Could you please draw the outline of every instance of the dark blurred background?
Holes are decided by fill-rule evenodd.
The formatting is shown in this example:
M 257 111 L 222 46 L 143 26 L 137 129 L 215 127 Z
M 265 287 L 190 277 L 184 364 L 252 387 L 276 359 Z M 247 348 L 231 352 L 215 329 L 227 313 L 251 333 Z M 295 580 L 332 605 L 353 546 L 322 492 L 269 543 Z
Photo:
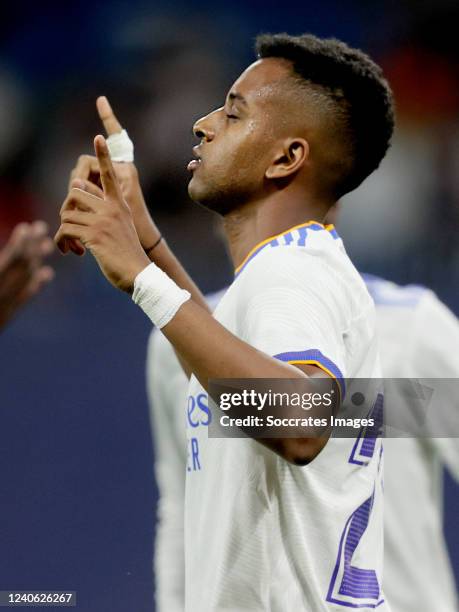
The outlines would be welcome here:
M 192 122 L 223 101 L 226 90 L 244 66 L 253 60 L 253 38 L 261 31 L 313 32 L 318 35 L 334 35 L 368 51 L 383 65 L 396 93 L 398 126 L 392 149 L 379 172 L 343 201 L 339 230 L 358 268 L 404 283 L 422 283 L 432 288 L 457 314 L 459 310 L 459 131 L 458 44 L 459 4 L 444 0 L 269 2 L 257 0 L 162 2 L 100 0 L 96 3 L 30 2 L 16 1 L 0 8 L 0 245 L 18 221 L 44 218 L 55 232 L 69 174 L 79 153 L 90 153 L 93 136 L 101 131 L 95 109 L 95 97 L 106 94 L 136 144 L 136 157 L 147 199 L 157 223 L 204 291 L 216 290 L 231 281 L 231 270 L 214 217 L 188 201 L 186 164 L 190 157 Z M 56 279 L 0 337 L 0 382 L 1 388 L 0 589 L 69 589 L 78 591 L 79 609 L 89 612 L 153 611 L 153 582 L 151 566 L 156 496 L 144 378 L 146 342 L 150 328 L 148 320 L 104 280 L 91 258 L 54 256 Z M 459 570 L 459 492 L 446 480 L 446 531 L 457 574 Z

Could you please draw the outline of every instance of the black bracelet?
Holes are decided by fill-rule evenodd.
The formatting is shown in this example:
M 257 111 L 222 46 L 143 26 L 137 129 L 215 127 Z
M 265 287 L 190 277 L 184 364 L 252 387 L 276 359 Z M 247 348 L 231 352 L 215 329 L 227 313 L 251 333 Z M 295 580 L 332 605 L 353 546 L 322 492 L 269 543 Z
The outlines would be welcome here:
M 163 239 L 163 237 L 164 236 L 160 235 L 156 242 L 150 247 L 148 248 L 144 248 L 145 253 L 146 253 L 148 256 L 150 252 L 158 246 Z

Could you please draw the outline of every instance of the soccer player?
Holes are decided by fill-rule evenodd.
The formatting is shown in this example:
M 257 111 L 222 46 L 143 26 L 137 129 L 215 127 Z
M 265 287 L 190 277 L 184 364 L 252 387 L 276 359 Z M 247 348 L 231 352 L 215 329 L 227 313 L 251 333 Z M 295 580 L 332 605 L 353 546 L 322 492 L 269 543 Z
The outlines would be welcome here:
M 210 415 L 207 394 L 209 380 L 217 378 L 297 379 L 306 382 L 321 373 L 333 379 L 343 398 L 346 378 L 380 377 L 374 322 L 374 304 L 334 229 L 320 223 L 339 197 L 357 187 L 379 164 L 388 147 L 393 128 L 392 95 L 381 71 L 366 55 L 335 40 L 321 40 L 312 36 L 264 35 L 257 40 L 258 60 L 244 71 L 229 90 L 225 104 L 197 122 L 193 129 L 201 141 L 188 168 L 194 173 L 188 188 L 191 198 L 222 214 L 237 277 L 212 316 L 203 298 L 168 249 L 151 221 L 146 229 L 126 203 L 103 137 L 95 137 L 95 147 L 103 190 L 77 177 L 61 211 L 61 226 L 54 238 L 63 252 L 90 249 L 111 284 L 132 294 L 134 300 L 163 332 L 191 374 L 186 410 L 189 451 L 185 503 L 185 608 L 192 611 L 291 610 L 388 609 L 382 589 L 382 449 L 380 439 L 365 440 L 313 438 L 208 438 Z M 374 410 L 379 409 L 381 398 L 374 396 Z
M 442 529 L 442 470 L 444 465 L 459 482 L 459 440 L 455 438 L 423 438 L 385 439 L 384 444 L 385 467 L 384 516 L 385 535 L 384 566 L 384 589 L 394 611 L 415 612 L 425 609 L 453 612 L 457 609 L 455 582 Z M 155 554 L 156 602 L 158 611 L 180 612 L 184 610 L 184 562 L 183 517 L 185 490 L 186 436 L 183 412 L 188 382 L 171 345 L 162 334 L 154 329 L 149 340 L 147 364 L 147 381 L 152 429 L 155 443 L 155 470 L 159 493 Z M 417 286 L 402 287 L 371 275 L 362 275 L 375 302 L 383 373 L 386 378 L 459 378 L 459 360 L 456 349 L 459 344 L 459 324 L 456 318 L 431 290 Z M 209 307 L 215 308 L 225 291 L 208 296 Z M 453 394 L 448 400 L 459 415 L 458 398 Z
M 0 251 L 0 330 L 6 325 L 21 307 L 40 291 L 40 289 L 52 279 L 54 275 L 52 268 L 44 264 L 45 257 L 50 254 L 54 246 L 52 240 L 47 236 L 48 229 L 45 223 L 41 221 L 37 221 L 31 224 L 21 223 L 14 228 L 6 245 Z

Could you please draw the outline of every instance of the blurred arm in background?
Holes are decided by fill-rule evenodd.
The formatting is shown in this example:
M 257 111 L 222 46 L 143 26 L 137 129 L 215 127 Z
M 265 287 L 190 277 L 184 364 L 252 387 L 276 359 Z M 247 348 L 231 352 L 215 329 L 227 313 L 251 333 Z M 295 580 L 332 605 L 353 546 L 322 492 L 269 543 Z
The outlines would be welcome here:
M 172 346 L 158 330 L 152 330 L 148 347 L 146 376 L 155 457 L 154 470 L 159 493 L 154 553 L 155 601 L 157 612 L 183 612 L 185 605 L 184 593 L 185 585 L 184 524 L 185 480 L 187 461 L 187 449 L 184 413 L 188 380 L 179 363 Z
M 21 223 L 15 227 L 7 243 L 0 252 L 0 331 L 6 325 L 20 307 L 36 295 L 45 284 L 52 280 L 54 273 L 51 267 L 44 265 L 44 259 L 53 249 L 53 241 L 47 236 L 48 230 L 47 225 L 40 220 L 31 224 Z
M 185 479 L 187 464 L 187 448 L 184 413 L 188 384 L 188 380 L 178 360 L 173 347 L 159 330 L 154 329 L 150 336 L 148 348 L 146 373 L 151 425 L 154 443 L 155 463 L 155 475 L 159 493 L 154 560 L 155 582 L 155 599 L 157 612 L 183 612 L 185 583 L 184 566 L 185 562 L 184 547 L 184 523 Z M 227 289 L 205 296 L 209 306 L 213 311 Z

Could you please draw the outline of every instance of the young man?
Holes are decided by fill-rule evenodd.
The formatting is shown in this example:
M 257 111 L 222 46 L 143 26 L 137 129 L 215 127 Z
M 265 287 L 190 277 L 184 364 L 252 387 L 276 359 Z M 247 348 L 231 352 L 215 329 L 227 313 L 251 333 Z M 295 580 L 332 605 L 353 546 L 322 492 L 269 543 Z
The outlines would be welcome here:
M 212 317 L 203 298 L 168 249 L 151 220 L 145 220 L 138 187 L 129 201 L 129 181 L 117 180 L 103 137 L 94 140 L 104 192 L 77 174 L 61 212 L 61 226 L 55 238 L 62 251 L 82 252 L 89 247 L 109 281 L 129 293 L 171 342 L 191 376 L 186 410 L 189 445 L 185 509 L 186 610 L 289 610 L 388 609 L 381 587 L 382 537 L 381 440 L 355 445 L 355 440 L 314 438 L 240 439 L 208 438 L 209 414 L 206 391 L 210 379 L 294 379 L 306 382 L 321 373 L 334 379 L 341 394 L 345 394 L 345 378 L 372 378 L 380 375 L 374 328 L 374 305 L 334 229 L 321 224 L 329 208 L 342 195 L 358 186 L 379 164 L 388 147 L 393 127 L 392 94 L 380 70 L 366 55 L 334 40 L 321 40 L 311 36 L 266 35 L 257 40 L 258 59 L 235 81 L 223 106 L 197 122 L 194 129 L 201 142 L 189 167 L 194 174 L 189 186 L 190 197 L 222 215 L 237 276 Z M 98 102 L 102 117 L 110 112 Z

